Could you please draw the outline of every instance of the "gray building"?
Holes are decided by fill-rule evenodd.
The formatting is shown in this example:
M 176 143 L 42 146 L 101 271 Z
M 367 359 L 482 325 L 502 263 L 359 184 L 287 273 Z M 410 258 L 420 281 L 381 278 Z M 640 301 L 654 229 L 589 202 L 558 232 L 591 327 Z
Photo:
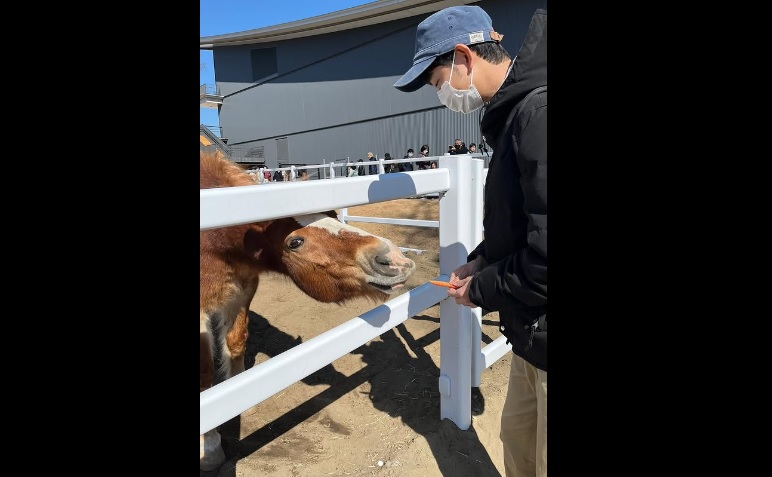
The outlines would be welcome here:
M 495 30 L 504 35 L 502 43 L 513 56 L 517 53 L 533 13 L 537 8 L 546 7 L 546 1 L 523 0 L 439 1 L 413 0 L 379 0 L 357 7 L 299 21 L 247 31 L 200 38 L 200 49 L 212 49 L 216 85 L 211 92 L 202 90 L 201 103 L 219 109 L 219 135 L 227 145 L 233 160 L 244 163 L 263 163 L 270 168 L 293 164 L 316 164 L 363 159 L 372 151 L 379 159 L 389 152 L 393 158 L 402 158 L 411 147 L 417 156 L 421 145 L 428 143 L 431 155 L 443 155 L 456 137 L 468 144 L 479 143 L 481 136 L 479 128 L 480 110 L 470 114 L 454 113 L 439 103 L 435 88 L 426 86 L 411 94 L 398 91 L 392 85 L 412 64 L 416 27 L 424 18 L 445 7 L 464 4 L 477 4 L 492 17 Z

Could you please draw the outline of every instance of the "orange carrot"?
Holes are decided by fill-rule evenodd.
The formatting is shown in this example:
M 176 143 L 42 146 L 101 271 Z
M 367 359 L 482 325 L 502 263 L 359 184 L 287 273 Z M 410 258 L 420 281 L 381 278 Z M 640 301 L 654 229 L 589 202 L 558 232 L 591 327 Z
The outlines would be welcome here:
M 439 286 L 456 289 L 458 288 L 457 286 L 453 285 L 448 282 L 441 281 L 429 280 L 429 284 L 430 283 L 434 285 Z

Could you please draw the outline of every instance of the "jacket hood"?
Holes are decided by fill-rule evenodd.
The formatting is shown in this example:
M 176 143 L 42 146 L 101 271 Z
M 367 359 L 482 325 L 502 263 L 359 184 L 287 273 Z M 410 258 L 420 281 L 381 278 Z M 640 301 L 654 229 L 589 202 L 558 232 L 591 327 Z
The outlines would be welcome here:
M 533 89 L 547 84 L 547 11 L 543 9 L 537 9 L 531 19 L 526 35 L 514 61 L 513 67 L 502 85 L 487 106 L 481 122 L 481 130 L 485 133 L 491 131 L 491 127 L 496 130 L 495 125 L 499 122 L 503 123 L 514 106 L 528 94 Z M 495 141 L 489 143 L 495 146 Z

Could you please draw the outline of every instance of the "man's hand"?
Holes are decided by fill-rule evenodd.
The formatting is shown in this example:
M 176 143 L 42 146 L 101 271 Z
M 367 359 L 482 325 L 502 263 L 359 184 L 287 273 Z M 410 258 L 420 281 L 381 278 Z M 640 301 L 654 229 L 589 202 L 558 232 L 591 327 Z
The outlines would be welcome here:
M 468 293 L 468 286 L 475 274 L 488 264 L 482 256 L 478 256 L 473 260 L 459 267 L 451 273 L 449 282 L 458 288 L 448 288 L 448 296 L 455 298 L 457 304 L 476 308 L 477 306 L 469 300 Z

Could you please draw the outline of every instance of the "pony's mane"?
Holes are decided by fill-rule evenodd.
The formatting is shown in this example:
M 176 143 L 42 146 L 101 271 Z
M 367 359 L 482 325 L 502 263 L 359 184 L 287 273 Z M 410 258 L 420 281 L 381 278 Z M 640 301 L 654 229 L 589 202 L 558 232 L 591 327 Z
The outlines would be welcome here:
M 256 185 L 253 180 L 241 166 L 227 159 L 221 151 L 215 150 L 214 152 L 200 151 L 200 189 L 250 185 Z

